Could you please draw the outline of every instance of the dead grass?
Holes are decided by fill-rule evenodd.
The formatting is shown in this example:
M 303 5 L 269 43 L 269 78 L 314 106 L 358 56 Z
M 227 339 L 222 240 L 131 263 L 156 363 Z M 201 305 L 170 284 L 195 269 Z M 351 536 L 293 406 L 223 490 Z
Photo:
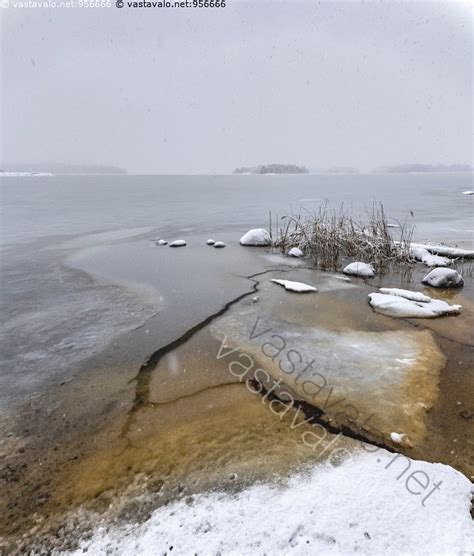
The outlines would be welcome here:
M 304 216 L 285 216 L 281 218 L 278 228 L 278 234 L 275 244 L 284 254 L 292 247 L 299 247 L 320 268 L 326 270 L 340 270 L 343 261 L 349 259 L 373 264 L 378 272 L 382 272 L 391 266 L 412 263 L 409 250 L 414 227 L 406 223 L 396 222 L 396 227 L 389 226 L 382 203 L 374 202 L 371 208 L 367 210 L 366 218 L 360 221 L 355 219 L 350 211 L 341 206 L 338 211 L 333 209 L 325 202 L 316 213 L 307 212 Z

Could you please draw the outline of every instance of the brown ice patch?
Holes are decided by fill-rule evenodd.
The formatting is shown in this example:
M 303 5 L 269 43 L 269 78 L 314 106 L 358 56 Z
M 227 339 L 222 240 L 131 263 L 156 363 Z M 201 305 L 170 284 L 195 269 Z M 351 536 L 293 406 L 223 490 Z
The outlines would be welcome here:
M 314 296 L 304 298 L 290 294 L 274 296 L 268 286 L 262 285 L 260 292 L 261 301 L 256 304 L 241 304 L 211 325 L 214 337 L 237 350 L 222 360 L 236 376 L 248 377 L 259 368 L 263 370 L 259 376 L 267 389 L 272 383 L 282 381 L 275 391 L 279 395 L 285 390 L 283 398 L 303 400 L 322 410 L 324 418 L 333 426 L 345 426 L 374 440 L 390 443 L 390 432 L 403 432 L 409 437 L 408 444 L 418 444 L 426 434 L 426 414 L 437 399 L 439 374 L 445 363 L 445 359 L 429 331 L 416 329 L 403 324 L 398 330 L 391 320 L 374 315 L 366 303 L 341 298 Z M 265 372 L 272 378 L 266 381 Z

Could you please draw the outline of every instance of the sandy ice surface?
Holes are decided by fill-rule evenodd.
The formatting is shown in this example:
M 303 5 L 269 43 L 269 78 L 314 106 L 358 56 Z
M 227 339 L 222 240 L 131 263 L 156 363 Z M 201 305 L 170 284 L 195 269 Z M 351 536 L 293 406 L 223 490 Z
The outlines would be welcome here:
M 303 473 L 295 474 L 284 484 L 257 484 L 235 495 L 220 492 L 206 493 L 196 496 L 192 502 L 180 501 L 156 510 L 145 523 L 112 528 L 99 527 L 91 539 L 81 543 L 78 555 L 86 548 L 88 554 L 100 555 L 105 554 L 150 555 L 161 554 L 235 555 L 290 554 L 307 555 L 320 554 L 467 555 L 472 549 L 474 541 L 473 523 L 469 512 L 472 487 L 468 479 L 448 466 L 417 461 L 380 450 L 375 453 L 355 453 L 336 468 L 329 464 L 315 466 Z M 423 491 L 418 481 L 430 484 Z

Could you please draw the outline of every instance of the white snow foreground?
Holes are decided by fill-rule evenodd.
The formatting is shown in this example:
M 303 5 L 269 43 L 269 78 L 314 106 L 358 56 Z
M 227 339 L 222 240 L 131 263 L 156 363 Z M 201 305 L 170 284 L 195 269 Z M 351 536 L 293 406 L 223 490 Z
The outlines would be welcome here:
M 387 316 L 399 318 L 432 318 L 452 314 L 459 314 L 462 307 L 461 305 L 451 305 L 444 301 L 436 299 L 433 299 L 418 292 L 413 292 L 406 290 L 391 288 L 381 288 L 379 293 L 371 293 L 368 295 L 370 304 L 376 312 Z
M 312 292 L 316 292 L 317 290 L 316 288 L 310 285 L 300 282 L 293 281 L 281 279 L 271 279 L 272 282 L 282 286 L 287 290 L 299 293 Z
M 177 554 L 221 554 L 225 555 L 260 554 L 311 555 L 317 554 L 426 555 L 441 554 L 458 555 L 470 553 L 474 539 L 473 523 L 469 513 L 472 485 L 467 478 L 449 466 L 411 460 L 403 456 L 379 450 L 375 453 L 355 453 L 338 467 L 323 464 L 315 467 L 309 472 L 293 475 L 285 485 L 267 484 L 255 485 L 237 494 L 212 492 L 196 495 L 191 505 L 182 500 L 158 509 L 141 525 L 131 524 L 121 527 L 99 527 L 90 540 L 82 541 L 75 554 L 122 554 L 150 556 L 160 553 Z M 429 480 L 429 486 L 423 491 L 422 486 Z
M 271 240 L 270 235 L 267 230 L 263 229 L 252 229 L 243 235 L 240 240 L 240 244 L 246 246 L 267 246 L 271 245 Z
M 426 248 L 420 247 L 413 247 L 413 245 L 410 249 L 410 253 L 413 258 L 418 261 L 422 262 L 428 266 L 433 267 L 446 266 L 452 262 L 449 258 L 438 255 L 434 255 L 429 252 Z
M 462 286 L 464 281 L 461 275 L 455 270 L 451 269 L 440 268 L 436 268 L 431 271 L 422 279 L 422 283 L 429 285 L 433 287 L 442 288 L 457 288 Z
M 343 273 L 346 274 L 364 277 L 375 277 L 375 271 L 372 265 L 366 263 L 360 262 L 353 262 L 348 265 L 343 269 Z

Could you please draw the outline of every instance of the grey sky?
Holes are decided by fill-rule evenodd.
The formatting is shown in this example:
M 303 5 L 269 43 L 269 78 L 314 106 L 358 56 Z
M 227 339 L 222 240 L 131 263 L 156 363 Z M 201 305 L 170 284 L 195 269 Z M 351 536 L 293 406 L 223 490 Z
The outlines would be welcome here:
M 313 168 L 345 164 L 365 169 L 380 165 L 407 162 L 472 163 L 472 3 L 439 2 L 369 3 L 328 1 L 248 2 L 228 0 L 226 8 L 188 9 L 25 9 L 15 8 L 2 9 L 2 162 L 43 162 L 111 164 L 139 173 L 181 173 L 230 172 L 236 166 L 272 162 L 301 163 Z

